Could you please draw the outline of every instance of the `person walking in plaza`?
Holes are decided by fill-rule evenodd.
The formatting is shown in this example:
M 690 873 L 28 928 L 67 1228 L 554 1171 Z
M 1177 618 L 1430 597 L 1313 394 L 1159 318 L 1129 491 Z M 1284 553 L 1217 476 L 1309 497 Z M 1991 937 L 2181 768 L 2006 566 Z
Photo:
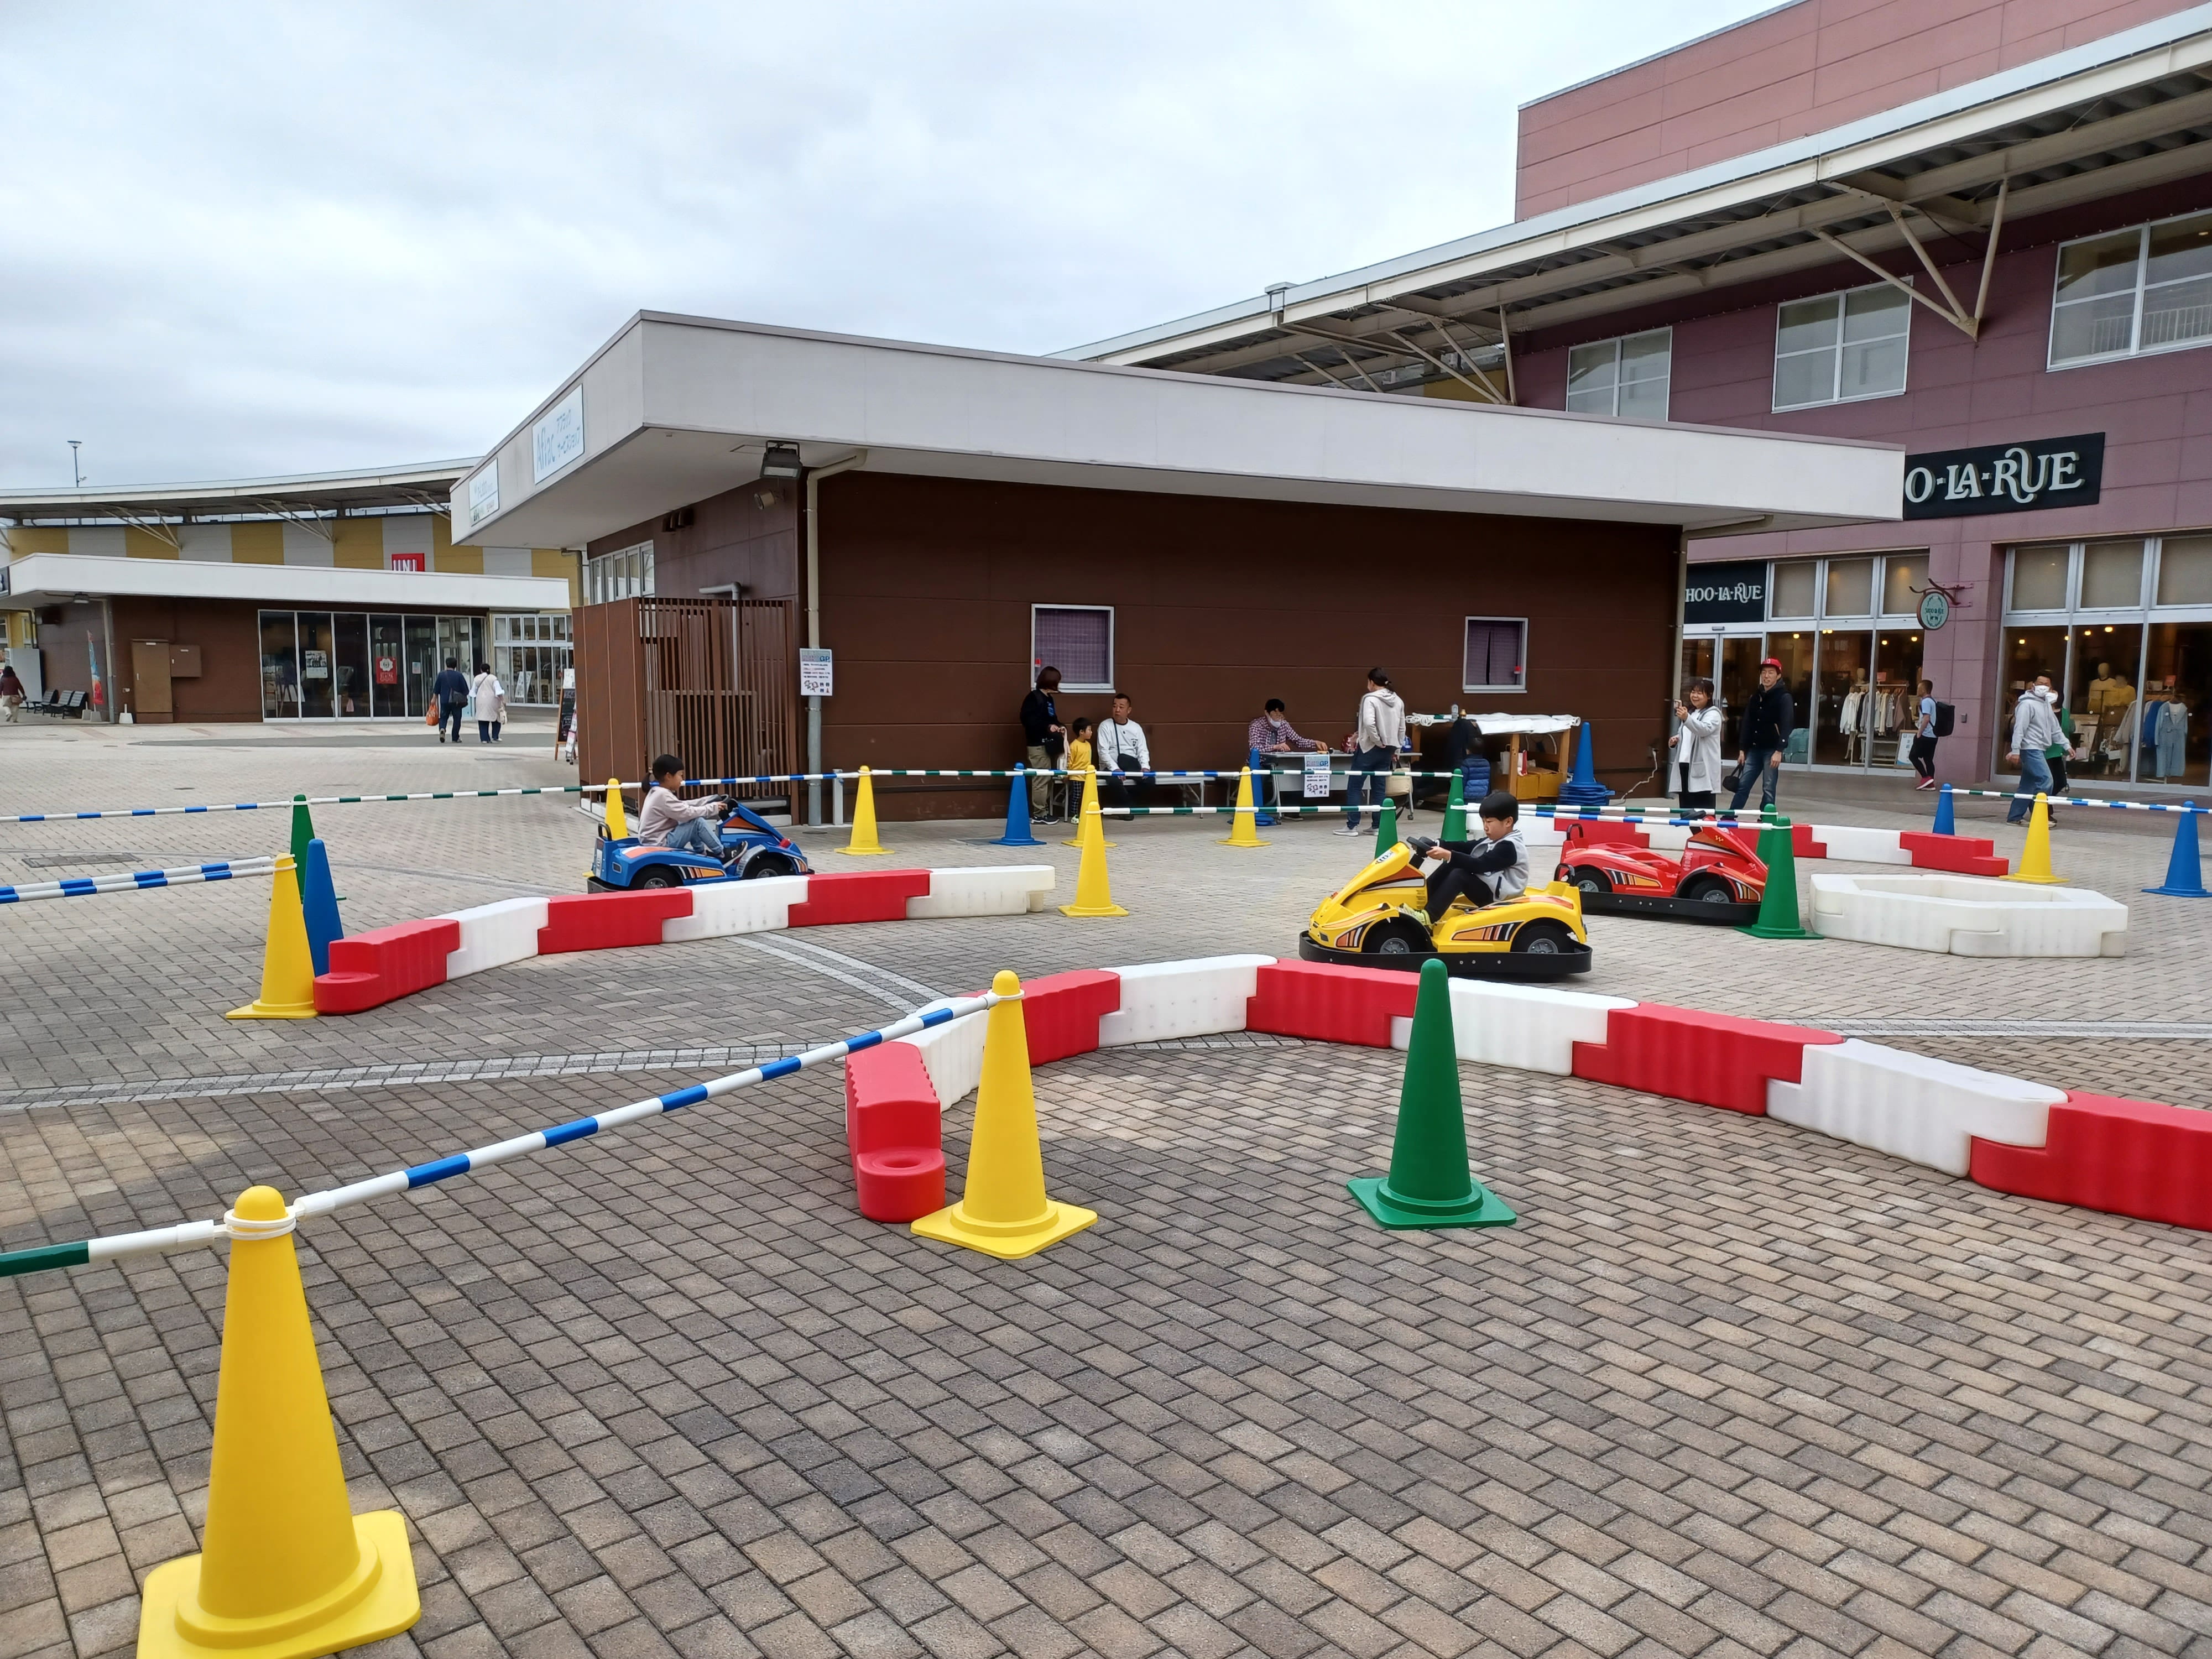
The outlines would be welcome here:
M 1677 702 L 1674 709 L 1678 727 L 1672 739 L 1674 775 L 1679 805 L 1685 813 L 1714 809 L 1722 772 L 1721 742 L 1724 717 L 1713 702 L 1712 681 L 1699 677 L 1690 681 L 1684 701 Z
M 12 664 L 0 665 L 0 720 L 9 723 L 20 723 L 20 711 L 26 700 L 25 687 Z
M 1105 803 L 1120 807 L 1140 805 L 1149 789 L 1148 775 L 1154 768 L 1144 728 L 1132 718 L 1132 700 L 1125 694 L 1116 692 L 1112 700 L 1110 718 L 1097 728 L 1097 763 L 1101 774 L 1101 789 Z
M 1794 701 L 1782 681 L 1782 664 L 1771 656 L 1761 664 L 1758 687 L 1747 698 L 1739 732 L 1739 748 L 1736 758 L 1738 779 L 1732 795 L 1731 811 L 1742 809 L 1755 780 L 1760 785 L 1762 809 L 1771 810 L 1777 803 L 1779 769 L 1794 724 Z
M 1917 711 L 1915 732 L 1910 748 L 1910 761 L 1918 777 L 1915 788 L 1921 791 L 1937 787 L 1933 765 L 1936 746 L 1936 704 L 1932 680 L 1923 678 L 1918 682 Z
M 1346 780 L 1346 820 L 1335 834 L 1350 836 L 1361 833 L 1359 819 L 1363 795 L 1371 792 L 1372 810 L 1379 820 L 1389 775 L 1405 741 L 1406 723 L 1403 702 L 1391 688 L 1389 677 L 1381 667 L 1368 670 L 1365 690 L 1358 707 L 1356 727 L 1347 744 L 1353 756 Z
M 2069 788 L 2068 765 L 2077 734 L 2071 714 L 2059 697 L 2048 675 L 2039 676 L 2037 684 L 2051 711 L 2059 735 L 2045 750 L 2045 760 L 2051 776 L 2051 794 L 2064 794 Z
M 462 712 L 470 699 L 471 687 L 468 678 L 460 672 L 456 658 L 447 657 L 442 670 L 431 684 L 431 696 L 440 712 L 439 740 L 442 744 L 447 740 L 447 732 L 450 725 L 453 743 L 459 744 Z
M 1059 820 L 1052 807 L 1052 775 L 1060 766 L 1066 734 L 1056 711 L 1056 696 L 1062 677 L 1057 667 L 1045 666 L 1038 670 L 1033 690 L 1025 697 L 1018 713 L 1024 736 L 1024 758 L 1030 776 L 1030 812 L 1035 821 L 1050 824 Z
M 2045 685 L 2038 681 L 2024 687 L 2014 706 L 2007 763 L 2017 765 L 2020 770 L 2019 787 L 2007 812 L 2008 823 L 2025 823 L 2031 815 L 2033 795 L 2051 793 L 2051 780 L 2047 757 L 2049 749 L 2058 738 L 2059 728 L 2045 694 Z
M 479 662 L 470 691 L 470 699 L 479 729 L 479 743 L 496 743 L 504 718 L 506 699 L 503 687 L 487 663 Z

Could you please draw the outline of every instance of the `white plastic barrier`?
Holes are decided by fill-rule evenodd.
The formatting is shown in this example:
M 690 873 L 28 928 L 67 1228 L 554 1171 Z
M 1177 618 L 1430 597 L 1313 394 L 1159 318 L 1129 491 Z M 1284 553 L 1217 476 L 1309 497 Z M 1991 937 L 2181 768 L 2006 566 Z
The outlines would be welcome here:
M 1687 824 L 1651 823 L 1642 827 L 1646 844 L 1655 850 L 1679 855 L 1687 846 L 1694 828 Z
M 1249 1000 L 1257 993 L 1257 969 L 1277 960 L 1267 955 L 1237 955 L 1114 969 L 1121 981 L 1120 1011 L 1101 1017 L 1099 1042 L 1102 1048 L 1245 1030 Z
M 1635 1006 L 1634 1000 L 1546 988 L 1453 980 L 1449 986 L 1456 1052 L 1462 1060 L 1571 1076 L 1575 1042 L 1604 1042 L 1609 1010 Z M 1401 1049 L 1409 1047 L 1412 1020 L 1396 1016 L 1392 1020 L 1392 1046 Z
M 919 1050 L 940 1105 L 948 1109 L 979 1087 L 988 1019 L 975 1016 L 896 1039 Z M 957 999 L 941 998 L 923 1006 L 917 1012 L 926 1012 L 948 1005 Z
M 1911 854 L 1901 846 L 1901 831 L 1894 829 L 1814 825 L 1809 830 L 1814 841 L 1825 848 L 1826 858 L 1836 860 L 1911 866 Z
M 1769 1116 L 1961 1176 L 1968 1175 L 1972 1137 L 2033 1147 L 2045 1144 L 2049 1106 L 2064 1102 L 2064 1091 L 1850 1038 L 1839 1044 L 1812 1044 L 1804 1048 L 1800 1084 L 1769 1081 L 1766 1106 Z
M 1826 937 L 1969 957 L 2087 957 L 2124 955 L 2129 915 L 2126 905 L 2093 891 L 1951 874 L 1812 877 L 1812 927 Z
M 537 956 L 539 930 L 548 924 L 549 901 L 544 896 L 523 896 L 434 917 L 456 921 L 460 926 L 460 945 L 448 954 L 445 975 L 449 981 Z
M 1015 866 L 933 869 L 929 895 L 908 899 L 906 914 L 908 919 L 945 918 L 1022 914 L 1047 908 L 1054 890 L 1055 872 L 1051 866 Z
M 705 883 L 690 886 L 694 907 L 691 915 L 667 920 L 663 925 L 663 942 L 678 942 L 782 929 L 787 927 L 789 908 L 806 899 L 809 878 L 804 876 L 781 876 L 737 881 Z

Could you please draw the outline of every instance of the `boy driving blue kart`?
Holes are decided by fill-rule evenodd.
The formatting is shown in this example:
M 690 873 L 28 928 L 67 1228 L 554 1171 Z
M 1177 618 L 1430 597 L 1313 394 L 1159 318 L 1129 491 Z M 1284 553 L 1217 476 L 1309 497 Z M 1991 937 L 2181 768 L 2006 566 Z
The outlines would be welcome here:
M 663 753 L 652 763 L 653 784 L 641 806 L 637 829 L 638 841 L 727 861 L 728 858 L 719 830 L 720 821 L 729 814 L 732 803 L 720 794 L 690 802 L 676 794 L 685 784 L 684 763 L 676 756 Z
M 1402 915 L 1421 926 L 1431 927 L 1442 921 L 1455 902 L 1464 896 L 1478 908 L 1520 898 L 1528 884 L 1529 854 L 1517 827 L 1518 802 L 1510 793 L 1500 790 L 1484 796 L 1478 809 L 1484 836 L 1479 840 L 1442 842 L 1424 837 L 1405 838 L 1418 860 L 1441 853 L 1444 861 L 1427 876 L 1425 910 L 1406 909 Z

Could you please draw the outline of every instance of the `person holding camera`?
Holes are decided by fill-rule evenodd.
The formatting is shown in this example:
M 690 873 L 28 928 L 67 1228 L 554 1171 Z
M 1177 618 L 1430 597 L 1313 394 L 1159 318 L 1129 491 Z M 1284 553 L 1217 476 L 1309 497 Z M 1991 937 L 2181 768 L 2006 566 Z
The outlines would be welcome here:
M 1714 703 L 1712 681 L 1699 677 L 1689 682 L 1685 698 L 1673 705 L 1678 727 L 1672 739 L 1674 779 L 1679 805 L 1684 812 L 1714 809 L 1722 774 L 1721 740 L 1724 716 Z

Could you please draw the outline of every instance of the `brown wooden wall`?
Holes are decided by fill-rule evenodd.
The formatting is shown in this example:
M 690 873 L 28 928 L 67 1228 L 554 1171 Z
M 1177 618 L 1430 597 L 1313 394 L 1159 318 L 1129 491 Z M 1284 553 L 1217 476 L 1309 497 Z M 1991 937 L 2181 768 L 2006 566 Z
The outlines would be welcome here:
M 257 722 L 263 719 L 258 605 L 237 601 L 155 598 L 118 598 L 112 600 L 116 664 L 112 684 L 134 708 L 134 718 L 143 723 Z M 202 673 L 171 680 L 173 711 L 167 716 L 143 711 L 133 672 L 131 641 L 157 639 L 200 647 Z

